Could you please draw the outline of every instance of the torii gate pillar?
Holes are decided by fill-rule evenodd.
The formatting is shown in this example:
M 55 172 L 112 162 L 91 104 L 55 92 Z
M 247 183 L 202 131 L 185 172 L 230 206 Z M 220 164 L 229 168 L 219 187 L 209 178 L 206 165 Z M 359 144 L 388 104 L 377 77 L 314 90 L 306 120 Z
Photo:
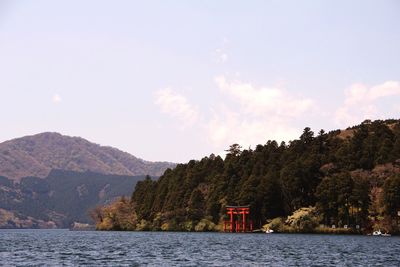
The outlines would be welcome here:
M 227 213 L 228 216 L 229 214 L 229 221 L 224 221 L 224 232 L 230 231 L 231 233 L 236 232 L 245 232 L 252 231 L 253 229 L 252 221 L 247 219 L 249 214 L 250 216 L 250 207 L 248 206 L 228 206 L 226 207 Z M 229 229 L 228 230 L 227 225 L 229 225 Z

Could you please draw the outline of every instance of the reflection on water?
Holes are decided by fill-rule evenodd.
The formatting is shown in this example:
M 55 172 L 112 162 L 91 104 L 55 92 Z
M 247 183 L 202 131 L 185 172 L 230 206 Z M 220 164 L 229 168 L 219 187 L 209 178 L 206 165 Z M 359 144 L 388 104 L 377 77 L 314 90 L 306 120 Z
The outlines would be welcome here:
M 44 265 L 53 266 L 58 265 L 125 266 L 158 265 L 171 266 L 219 266 L 223 265 L 244 266 L 386 266 L 400 266 L 400 237 L 335 236 L 331 235 L 270 234 L 234 234 L 212 233 L 176 233 L 154 232 L 76 232 L 65 230 L 0 230 L 0 265 L 11 266 L 21 266 Z

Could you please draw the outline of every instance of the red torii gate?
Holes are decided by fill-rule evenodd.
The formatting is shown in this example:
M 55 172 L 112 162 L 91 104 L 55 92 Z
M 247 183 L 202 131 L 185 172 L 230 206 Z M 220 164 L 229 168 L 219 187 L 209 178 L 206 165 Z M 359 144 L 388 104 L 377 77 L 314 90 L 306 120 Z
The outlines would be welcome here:
M 246 215 L 250 215 L 250 206 L 226 206 L 227 213 L 230 217 L 230 221 L 224 221 L 224 232 L 228 231 L 232 233 L 233 232 L 252 232 L 253 230 L 253 225 L 251 220 L 246 221 Z M 229 224 L 229 230 L 227 227 Z

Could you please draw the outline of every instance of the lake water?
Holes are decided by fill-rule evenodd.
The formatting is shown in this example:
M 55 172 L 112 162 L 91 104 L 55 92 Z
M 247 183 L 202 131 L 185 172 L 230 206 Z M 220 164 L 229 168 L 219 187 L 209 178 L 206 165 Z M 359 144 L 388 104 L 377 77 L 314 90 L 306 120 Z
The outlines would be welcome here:
M 400 237 L 345 236 L 341 235 L 263 234 L 186 233 L 144 232 L 92 232 L 60 230 L 0 230 L 0 266 L 78 266 L 82 265 L 99 266 L 219 266 L 227 265 L 236 266 L 400 266 Z

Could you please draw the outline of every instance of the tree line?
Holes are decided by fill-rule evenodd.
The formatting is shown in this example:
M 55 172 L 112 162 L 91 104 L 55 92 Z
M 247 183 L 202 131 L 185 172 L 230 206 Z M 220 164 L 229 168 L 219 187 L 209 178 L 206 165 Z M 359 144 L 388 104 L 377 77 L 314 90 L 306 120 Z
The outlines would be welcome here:
M 120 212 L 116 207 L 113 213 L 105 212 L 110 206 L 98 209 L 94 214 L 99 229 L 138 230 L 181 230 L 185 231 L 220 230 L 225 216 L 225 205 L 250 205 L 252 219 L 255 224 L 260 226 L 275 218 L 285 218 L 306 207 L 313 207 L 316 215 L 316 224 L 329 225 L 369 230 L 375 227 L 381 227 L 393 232 L 398 231 L 397 218 L 400 207 L 400 120 L 371 121 L 367 120 L 360 124 L 342 131 L 338 130 L 327 133 L 321 129 L 316 135 L 308 126 L 298 139 L 285 143 L 271 140 L 252 149 L 242 149 L 237 143 L 230 146 L 224 159 L 213 154 L 200 160 L 192 160 L 185 164 L 179 164 L 173 169 L 169 169 L 156 181 L 149 177 L 137 183 L 130 200 L 123 199 L 125 208 L 133 222 L 127 227 L 120 226 L 108 216 Z

